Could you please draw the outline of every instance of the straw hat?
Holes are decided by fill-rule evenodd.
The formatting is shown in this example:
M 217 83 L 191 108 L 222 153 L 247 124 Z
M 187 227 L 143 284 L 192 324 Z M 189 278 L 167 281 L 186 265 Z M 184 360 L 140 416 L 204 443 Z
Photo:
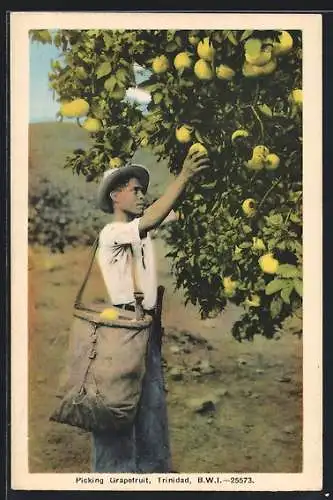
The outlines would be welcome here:
M 110 169 L 105 171 L 98 190 L 97 197 L 97 207 L 106 212 L 113 213 L 113 205 L 110 197 L 110 193 L 124 178 L 134 177 L 138 179 L 142 185 L 144 193 L 146 193 L 149 184 L 150 176 L 149 172 L 143 165 L 137 164 L 130 164 L 122 167 Z

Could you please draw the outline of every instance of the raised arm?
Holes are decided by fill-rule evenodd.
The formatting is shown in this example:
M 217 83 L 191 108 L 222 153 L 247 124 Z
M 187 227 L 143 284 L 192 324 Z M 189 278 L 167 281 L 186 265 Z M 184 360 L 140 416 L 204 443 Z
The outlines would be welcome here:
M 202 152 L 195 152 L 186 156 L 181 171 L 175 179 L 166 190 L 164 194 L 145 210 L 145 211 L 139 222 L 139 228 L 140 236 L 144 235 L 149 231 L 158 227 L 167 216 L 182 193 L 192 177 L 210 166 L 208 156 Z

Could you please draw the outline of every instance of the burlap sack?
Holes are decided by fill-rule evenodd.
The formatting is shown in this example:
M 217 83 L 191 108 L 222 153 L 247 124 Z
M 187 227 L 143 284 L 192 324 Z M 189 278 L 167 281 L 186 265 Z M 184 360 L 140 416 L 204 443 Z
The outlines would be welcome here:
M 142 383 L 145 372 L 146 357 L 152 322 L 151 316 L 145 315 L 142 319 L 137 320 L 134 312 L 124 311 L 113 306 L 119 313 L 118 319 L 113 321 L 100 320 L 101 305 L 93 305 L 88 308 L 79 308 L 74 310 L 74 318 L 70 339 L 67 380 L 64 387 L 60 403 L 50 417 L 51 420 L 79 427 L 89 431 L 122 430 L 133 423 L 141 393 Z

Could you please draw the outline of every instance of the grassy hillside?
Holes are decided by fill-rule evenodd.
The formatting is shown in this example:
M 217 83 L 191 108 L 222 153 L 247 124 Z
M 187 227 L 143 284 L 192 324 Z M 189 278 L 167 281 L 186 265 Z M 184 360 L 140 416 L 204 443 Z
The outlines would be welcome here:
M 74 175 L 71 170 L 64 168 L 65 157 L 75 149 L 80 148 L 84 149 L 88 148 L 91 141 L 89 134 L 83 129 L 72 123 L 60 122 L 49 122 L 45 123 L 35 123 L 29 125 L 29 157 L 30 161 L 29 180 L 29 192 L 35 192 L 38 188 L 41 178 L 45 178 L 56 187 L 57 186 L 70 188 L 73 192 L 73 200 L 84 197 L 93 198 L 96 192 L 97 186 L 96 182 L 87 183 L 84 177 Z M 171 178 L 165 162 L 158 162 L 149 150 L 138 150 L 135 154 L 133 160 L 143 164 L 148 168 L 151 173 L 151 182 L 149 192 L 154 197 L 162 193 Z

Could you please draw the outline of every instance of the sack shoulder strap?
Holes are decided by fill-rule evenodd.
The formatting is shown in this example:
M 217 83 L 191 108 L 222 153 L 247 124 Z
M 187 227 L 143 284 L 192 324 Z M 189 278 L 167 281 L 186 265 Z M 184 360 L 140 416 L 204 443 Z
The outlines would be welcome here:
M 88 281 L 94 261 L 94 260 L 96 253 L 98 247 L 99 237 L 97 236 L 93 244 L 91 252 L 91 256 L 88 268 L 84 277 L 82 284 L 77 293 L 74 304 L 74 307 L 78 307 L 82 306 L 82 297 Z

